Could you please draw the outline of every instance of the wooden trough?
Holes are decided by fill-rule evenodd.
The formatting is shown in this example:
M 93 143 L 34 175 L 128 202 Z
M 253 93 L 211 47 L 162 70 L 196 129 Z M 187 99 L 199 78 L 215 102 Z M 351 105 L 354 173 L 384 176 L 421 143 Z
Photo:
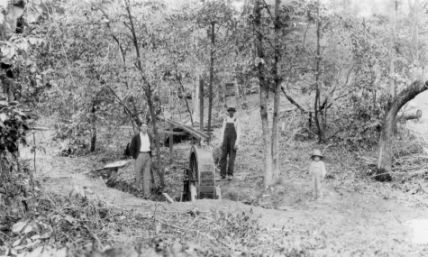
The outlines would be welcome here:
M 127 160 L 121 160 L 113 162 L 112 162 L 105 165 L 101 168 L 94 170 L 93 170 L 88 173 L 92 176 L 100 176 L 104 179 L 106 180 L 116 175 L 119 169 L 124 167 L 131 161 Z

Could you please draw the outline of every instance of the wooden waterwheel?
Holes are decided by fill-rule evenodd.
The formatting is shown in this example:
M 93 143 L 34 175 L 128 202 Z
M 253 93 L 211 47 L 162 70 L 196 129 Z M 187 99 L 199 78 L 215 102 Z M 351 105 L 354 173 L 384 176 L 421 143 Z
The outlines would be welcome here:
M 183 201 L 190 201 L 196 199 L 202 199 L 206 198 L 211 199 L 217 199 L 217 196 L 215 182 L 215 167 L 213 158 L 211 150 L 207 147 L 203 147 L 195 145 L 193 145 L 190 152 L 189 161 L 189 168 L 185 172 L 183 187 Z
M 182 201 L 191 201 L 197 199 L 202 199 L 206 198 L 211 199 L 216 199 L 220 198 L 220 191 L 216 189 L 215 180 L 215 168 L 212 151 L 209 146 L 201 146 L 201 141 L 208 142 L 209 140 L 209 135 L 192 127 L 167 119 L 161 119 L 173 127 L 179 128 L 192 136 L 194 145 L 192 145 L 189 156 L 189 168 L 185 171 L 183 183 Z

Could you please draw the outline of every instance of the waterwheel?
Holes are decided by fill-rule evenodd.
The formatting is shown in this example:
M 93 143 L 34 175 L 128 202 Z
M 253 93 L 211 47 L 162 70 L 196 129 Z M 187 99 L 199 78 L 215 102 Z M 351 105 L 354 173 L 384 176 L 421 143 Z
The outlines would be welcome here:
M 186 169 L 183 184 L 183 201 L 190 201 L 193 199 L 202 199 L 206 198 L 211 199 L 217 199 L 216 189 L 215 184 L 215 168 L 212 153 L 210 148 L 194 145 L 191 149 L 189 157 L 189 169 Z

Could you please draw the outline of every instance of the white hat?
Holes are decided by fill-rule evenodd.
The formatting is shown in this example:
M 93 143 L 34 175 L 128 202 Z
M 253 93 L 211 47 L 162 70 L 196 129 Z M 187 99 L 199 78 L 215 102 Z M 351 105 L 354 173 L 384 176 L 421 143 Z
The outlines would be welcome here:
M 312 158 L 316 156 L 321 157 L 319 158 L 324 158 L 323 154 L 322 153 L 319 149 L 314 149 L 311 155 L 311 159 Z

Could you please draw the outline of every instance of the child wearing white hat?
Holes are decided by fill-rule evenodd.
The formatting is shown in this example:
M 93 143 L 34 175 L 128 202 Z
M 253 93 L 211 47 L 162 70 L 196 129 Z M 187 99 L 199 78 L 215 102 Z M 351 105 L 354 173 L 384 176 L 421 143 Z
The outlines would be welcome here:
M 321 184 L 322 178 L 323 180 L 326 175 L 326 170 L 325 165 L 322 159 L 324 158 L 324 157 L 319 149 L 314 149 L 314 150 L 311 156 L 312 161 L 311 161 L 309 169 L 309 173 L 311 174 L 313 179 L 314 193 L 314 198 L 316 199 L 320 198 L 322 193 L 321 190 Z

